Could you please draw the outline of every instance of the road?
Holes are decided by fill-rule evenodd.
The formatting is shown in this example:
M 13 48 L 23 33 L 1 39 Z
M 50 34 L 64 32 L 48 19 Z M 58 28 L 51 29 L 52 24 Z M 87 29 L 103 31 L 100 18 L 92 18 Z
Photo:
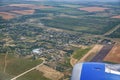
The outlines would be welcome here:
M 115 31 L 119 28 L 120 28 L 120 24 L 118 25 L 114 28 L 104 34 L 104 36 L 109 35 Z
M 44 61 L 42 63 L 26 71 L 13 78 L 10 80 L 15 80 L 20 77 L 24 75 L 33 70 L 34 70 L 39 67 L 45 63 L 45 59 L 41 59 Z
M 104 45 L 101 50 L 97 53 L 97 55 L 93 58 L 92 59 L 90 62 L 103 62 L 104 57 L 108 54 L 113 47 L 115 45 Z
M 93 58 L 103 47 L 103 45 L 96 44 L 92 49 L 88 51 L 88 53 L 83 56 L 78 62 L 86 62 L 87 60 L 87 62 Z

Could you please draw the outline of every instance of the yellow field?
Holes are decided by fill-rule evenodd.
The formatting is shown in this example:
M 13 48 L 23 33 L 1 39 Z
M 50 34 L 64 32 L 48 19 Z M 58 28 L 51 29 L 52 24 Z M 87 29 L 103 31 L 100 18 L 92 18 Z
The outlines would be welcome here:
M 38 70 L 43 73 L 43 75 L 47 78 L 51 79 L 52 80 L 57 80 L 61 79 L 64 75 L 64 74 L 49 67 L 45 65 L 40 66 L 37 70 Z
M 104 59 L 104 61 L 116 63 L 120 63 L 120 45 L 115 45 L 117 46 L 114 46 L 110 52 Z

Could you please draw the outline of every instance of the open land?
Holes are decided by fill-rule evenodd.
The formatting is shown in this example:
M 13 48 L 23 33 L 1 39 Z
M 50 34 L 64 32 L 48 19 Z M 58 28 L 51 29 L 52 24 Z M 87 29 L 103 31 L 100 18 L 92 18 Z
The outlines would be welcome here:
M 4 17 L 2 18 L 7 20 L 10 19 L 17 17 L 16 16 L 16 15 L 11 13 L 5 12 L 0 12 L 0 16 Z
M 90 51 L 91 47 L 89 47 L 83 46 L 75 50 L 71 56 L 70 60 L 70 64 L 73 66 L 83 57 Z
M 24 7 L 32 9 L 45 9 L 54 8 L 52 6 L 48 6 L 40 5 L 26 4 L 11 4 L 8 6 L 10 6 L 23 7 Z
M 0 79 L 5 80 L 9 78 L 11 78 L 18 75 L 23 72 L 32 68 L 41 63 L 42 63 L 42 60 L 36 60 L 34 61 L 30 59 L 21 58 L 21 59 L 16 56 L 13 54 L 7 54 L 7 57 L 6 54 L 0 54 L 0 65 L 1 63 L 0 68 L 0 73 L 5 75 L 2 77 L 0 77 Z
M 59 80 L 65 75 L 60 72 L 48 67 L 49 66 L 43 65 L 38 68 L 36 69 L 42 72 L 44 76 L 52 80 Z
M 78 59 L 78 60 L 84 56 L 91 48 L 89 46 L 88 48 L 82 49 L 76 49 L 78 50 L 74 51 L 73 56 L 73 58 Z
M 13 6 L 15 7 L 11 6 L 3 6 L 1 7 L 0 5 L 0 12 L 8 12 L 12 10 L 31 10 L 28 8 L 21 7 L 17 7 Z
M 118 16 L 114 16 L 111 18 L 116 18 L 120 19 L 120 15 L 116 15 Z
M 81 58 L 78 62 L 86 62 L 90 60 L 102 49 L 103 45 L 100 45 L 96 44 L 90 51 Z
M 34 10 L 24 10 L 20 11 L 10 11 L 21 15 L 27 15 L 32 14 L 36 11 Z
M 51 6 L 38 5 L 26 4 L 11 4 L 7 6 L 4 6 L 0 7 L 0 16 L 2 16 L 2 18 L 7 20 L 12 19 L 18 16 L 17 15 L 17 14 L 24 15 L 29 15 L 34 13 L 35 11 L 35 9 L 45 9 L 54 8 Z
M 84 7 L 79 9 L 82 10 L 90 12 L 96 12 L 103 11 L 109 8 L 99 7 Z
M 119 40 L 120 36 L 120 25 L 117 26 L 111 31 L 109 35 L 106 36 L 113 38 L 118 38 Z M 109 32 L 108 31 L 108 33 L 109 33 Z M 112 33 L 111 34 L 111 32 L 112 32 Z M 119 44 L 119 41 L 118 42 Z
M 116 63 L 120 63 L 120 45 L 115 45 L 111 50 L 108 55 L 104 58 L 104 61 L 109 62 Z
M 51 80 L 43 76 L 43 73 L 37 70 L 32 70 L 32 71 L 26 74 L 21 77 L 20 77 L 17 79 L 15 80 L 35 80 L 33 79 L 38 80 Z
M 105 57 L 110 51 L 112 49 L 113 45 L 104 45 L 100 51 L 89 61 L 94 62 L 102 62 Z

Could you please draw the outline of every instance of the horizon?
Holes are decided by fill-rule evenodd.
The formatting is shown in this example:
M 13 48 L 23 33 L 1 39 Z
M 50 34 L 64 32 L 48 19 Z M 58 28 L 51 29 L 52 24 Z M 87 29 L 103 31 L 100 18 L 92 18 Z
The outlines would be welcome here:
M 119 2 L 119 0 L 45 0 L 48 1 L 73 1 L 71 2 L 78 1 L 87 1 L 91 2 L 91 1 L 104 2 Z M 44 0 L 26 0 L 29 1 L 46 1 Z
M 77 1 L 78 2 L 82 2 L 80 1 L 85 2 L 85 1 L 90 2 L 120 2 L 120 0 L 10 0 L 12 1 L 57 1 L 62 2 L 63 1 L 72 2 L 70 1 L 74 2 Z M 0 0 L 0 2 L 9 1 L 9 0 Z

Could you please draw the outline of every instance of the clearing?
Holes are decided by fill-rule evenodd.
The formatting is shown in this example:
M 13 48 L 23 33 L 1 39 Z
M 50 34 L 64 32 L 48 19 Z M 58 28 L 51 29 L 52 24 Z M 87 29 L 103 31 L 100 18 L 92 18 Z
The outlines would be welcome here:
M 43 73 L 43 77 L 44 75 L 45 77 L 50 79 L 53 80 L 60 80 L 63 76 L 64 78 L 64 74 L 49 67 L 45 65 L 42 65 L 38 68 L 36 69 Z

